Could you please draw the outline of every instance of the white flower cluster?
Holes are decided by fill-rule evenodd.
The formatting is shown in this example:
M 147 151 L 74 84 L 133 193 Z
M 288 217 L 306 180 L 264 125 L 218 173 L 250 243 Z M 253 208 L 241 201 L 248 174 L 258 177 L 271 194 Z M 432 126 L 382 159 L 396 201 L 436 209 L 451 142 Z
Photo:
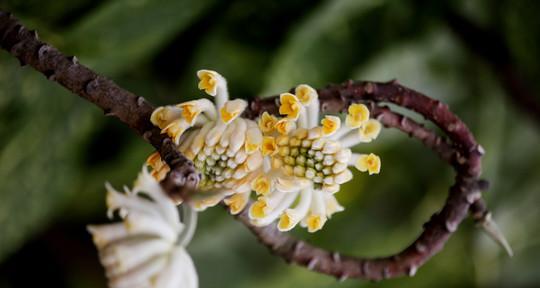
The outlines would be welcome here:
M 334 194 L 340 191 L 340 185 L 351 180 L 353 175 L 348 168 L 354 165 L 359 171 L 377 174 L 380 170 L 380 158 L 373 154 L 355 154 L 349 148 L 360 143 L 370 142 L 377 137 L 382 125 L 370 117 L 368 108 L 362 104 L 349 105 L 344 126 L 340 117 L 328 115 L 321 116 L 317 91 L 307 85 L 299 85 L 293 93 L 281 93 L 279 112 L 283 117 L 279 118 L 264 112 L 257 122 L 240 117 L 248 103 L 241 99 L 229 100 L 226 80 L 215 71 L 201 70 L 197 72 L 199 88 L 214 97 L 214 102 L 207 99 L 199 99 L 172 106 L 159 107 L 152 113 L 151 122 L 174 140 L 180 152 L 193 162 L 202 176 L 196 197 L 191 198 L 189 205 L 183 205 L 182 223 L 175 203 L 165 193 L 159 183 L 169 173 L 169 167 L 156 152 L 147 159 L 147 164 L 152 167 L 151 175 L 144 166 L 131 191 L 126 188 L 124 194 L 107 185 L 107 202 L 109 218 L 118 215 L 122 222 L 87 226 L 99 251 L 100 260 L 105 268 L 110 287 L 174 287 L 197 288 L 198 280 L 193 263 L 185 248 L 192 236 L 196 225 L 196 213 L 222 201 L 229 206 L 231 214 L 242 212 L 250 202 L 251 191 L 255 191 L 257 198 L 249 207 L 249 217 L 254 225 L 265 226 L 278 220 L 277 228 L 281 231 L 289 231 L 299 224 L 311 232 L 319 231 L 332 215 L 344 209 L 338 202 Z
M 229 100 L 225 79 L 215 71 L 202 70 L 197 73 L 199 80 L 199 88 L 215 98 L 215 103 L 203 98 L 171 106 L 158 107 L 152 115 L 151 122 L 174 139 L 183 154 L 194 162 L 202 177 L 199 187 L 200 194 L 209 196 L 195 199 L 192 204 L 198 211 L 214 205 L 223 200 L 230 208 L 231 213 L 236 214 L 243 210 L 249 202 L 251 191 L 255 191 L 258 196 L 256 201 L 249 207 L 249 215 L 254 225 L 265 226 L 279 219 L 278 228 L 283 231 L 287 231 L 300 224 L 312 232 L 319 230 L 332 214 L 343 210 L 333 195 L 340 190 L 340 185 L 352 179 L 352 172 L 347 168 L 354 165 L 361 171 L 375 174 L 380 172 L 380 158 L 373 154 L 355 154 L 348 148 L 361 143 L 369 142 L 377 137 L 382 126 L 376 119 L 370 119 L 368 108 L 362 104 L 351 104 L 343 126 L 339 116 L 325 115 L 321 120 L 319 100 L 316 90 L 307 85 L 299 85 L 293 93 L 281 93 L 279 112 L 284 118 L 279 118 L 264 112 L 257 122 L 240 117 L 248 102 L 239 99 Z M 153 169 L 152 174 L 159 180 L 164 178 L 169 168 L 160 158 L 158 154 L 152 154 L 147 162 Z
M 185 247 L 191 239 L 196 225 L 196 214 L 188 207 L 182 207 L 191 211 L 186 212 L 185 222 L 181 223 L 176 205 L 165 193 L 157 181 L 143 168 L 132 190 L 126 189 L 125 193 L 118 192 L 107 183 L 107 198 L 108 214 L 111 219 L 117 213 L 123 221 L 117 223 L 98 225 L 89 225 L 88 229 L 93 236 L 94 242 L 98 249 L 100 261 L 105 268 L 110 287 L 115 288 L 147 287 L 194 288 L 198 287 L 198 277 L 191 258 L 186 251 Z
M 350 106 L 344 127 L 339 117 L 327 115 L 323 117 L 319 125 L 320 113 L 317 91 L 307 85 L 299 85 L 295 90 L 295 94 L 286 93 L 281 94 L 279 112 L 284 117 L 280 119 L 265 112 L 259 120 L 259 126 L 264 135 L 261 150 L 264 156 L 263 171 L 252 184 L 252 188 L 259 196 L 250 208 L 249 215 L 255 225 L 265 226 L 279 219 L 277 228 L 282 231 L 292 230 L 298 223 L 312 232 L 320 230 L 326 221 L 335 213 L 343 210 L 334 196 L 340 189 L 340 185 L 352 179 L 352 173 L 347 166 L 354 165 L 361 171 L 368 171 L 372 174 L 380 172 L 380 158 L 373 154 L 368 155 L 352 153 L 348 148 L 362 142 L 369 142 L 377 137 L 381 129 L 381 125 L 377 120 L 369 119 L 369 110 L 364 104 L 354 104 Z
M 210 206 L 214 206 L 226 197 L 235 195 L 226 201 L 230 203 L 231 213 L 238 213 L 247 205 L 251 189 L 251 183 L 260 172 L 263 158 L 260 149 L 262 142 L 262 134 L 255 121 L 239 117 L 247 106 L 247 102 L 241 99 L 229 100 L 226 80 L 215 71 L 202 70 L 197 73 L 200 80 L 199 88 L 206 91 L 209 95 L 214 96 L 215 104 L 207 99 L 201 99 L 190 101 L 173 106 L 160 107 L 153 112 L 151 119 L 152 123 L 162 129 L 162 133 L 167 133 L 177 144 L 181 153 L 194 162 L 196 167 L 202 176 L 198 189 L 207 193 L 209 197 L 200 197 L 191 201 L 196 210 L 203 210 Z M 160 158 L 158 154 L 152 154 L 147 162 L 153 169 L 154 176 L 160 181 L 165 176 L 169 168 Z

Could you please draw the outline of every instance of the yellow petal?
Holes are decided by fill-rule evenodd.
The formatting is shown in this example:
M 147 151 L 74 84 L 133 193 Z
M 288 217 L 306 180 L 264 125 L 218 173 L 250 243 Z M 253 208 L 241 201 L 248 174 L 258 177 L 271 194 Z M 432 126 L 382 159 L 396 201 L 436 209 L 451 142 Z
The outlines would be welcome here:
M 362 104 L 358 104 L 354 103 L 356 104 L 351 104 L 348 108 L 348 114 L 346 118 L 346 123 L 347 127 L 352 128 L 357 128 L 359 127 L 365 122 L 369 119 L 370 112 L 366 105 Z
M 278 149 L 275 138 L 273 137 L 268 136 L 264 136 L 263 139 L 262 148 L 262 152 L 263 156 L 272 155 L 276 153 Z
M 278 120 L 275 125 L 275 128 L 280 134 L 285 135 L 286 135 L 297 127 L 294 121 L 287 118 L 283 118 L 283 119 Z
M 341 125 L 341 121 L 339 117 L 327 115 L 321 121 L 323 135 L 325 136 L 329 136 L 339 129 Z
M 252 183 L 252 189 L 259 195 L 266 195 L 270 192 L 271 188 L 271 183 L 267 176 L 261 175 L 260 174 Z
M 373 119 L 369 119 L 369 120 L 361 125 L 359 129 L 359 133 L 360 137 L 362 140 L 362 142 L 369 142 L 377 138 L 382 128 L 382 127 L 381 123 L 377 120 Z
M 311 214 L 307 217 L 306 222 L 306 224 L 308 228 L 308 232 L 312 233 L 322 229 L 327 219 L 324 215 L 312 214 Z
M 212 96 L 216 96 L 220 76 L 217 72 L 210 70 L 200 70 L 196 73 L 199 79 L 198 88 L 201 90 L 203 90 L 208 94 Z
M 275 116 L 271 115 L 267 112 L 263 112 L 263 113 L 260 118 L 258 123 L 259 127 L 263 133 L 270 133 L 276 128 L 274 127 L 278 120 Z
M 159 153 L 155 152 L 148 157 L 146 161 L 147 165 L 149 165 L 152 169 L 151 173 L 150 174 L 152 177 L 158 181 L 160 181 L 164 179 L 169 171 L 170 171 L 170 167 L 163 161 L 162 160 Z
M 162 134 L 166 134 L 173 139 L 174 143 L 178 145 L 180 141 L 180 138 L 185 131 L 191 126 L 189 124 L 185 119 L 181 118 L 174 121 L 173 121 L 164 128 L 161 131 Z
M 280 231 L 283 232 L 289 231 L 296 226 L 299 221 L 298 217 L 294 217 L 296 216 L 293 210 L 291 209 L 287 209 L 280 217 L 280 219 L 277 226 Z
M 355 164 L 355 166 L 359 171 L 364 172 L 368 171 L 370 175 L 374 174 L 378 174 L 380 171 L 381 166 L 381 162 L 380 157 L 372 153 L 368 155 L 364 154 L 360 155 L 358 159 Z
M 279 112 L 281 115 L 285 115 L 290 119 L 297 120 L 299 116 L 301 109 L 301 104 L 297 97 L 294 95 L 290 93 L 284 93 L 280 95 L 280 103 Z
M 251 205 L 250 210 L 250 216 L 256 219 L 264 218 L 266 214 L 267 205 L 266 201 L 262 198 L 260 198 L 260 199 L 256 201 Z
M 295 92 L 296 95 L 303 105 L 309 105 L 312 101 L 318 97 L 316 90 L 310 86 L 305 84 L 301 84 L 296 87 Z
M 227 101 L 224 105 L 220 110 L 221 114 L 221 118 L 224 123 L 227 124 L 229 123 L 237 117 L 243 112 L 247 105 L 247 102 L 243 100 L 239 99 L 234 99 L 236 100 Z
M 162 129 L 172 122 L 172 121 L 177 119 L 181 117 L 181 109 L 178 108 L 173 106 L 162 106 L 164 107 L 159 107 L 155 109 L 151 115 L 150 119 L 152 124 L 153 124 L 161 129 Z
M 193 124 L 195 119 L 201 112 L 201 110 L 196 105 L 190 104 L 184 104 L 182 107 L 182 114 L 185 119 L 190 123 Z
M 224 200 L 224 203 L 229 206 L 230 212 L 233 216 L 237 214 L 243 210 L 247 204 L 248 197 L 246 197 L 245 193 L 238 193 Z

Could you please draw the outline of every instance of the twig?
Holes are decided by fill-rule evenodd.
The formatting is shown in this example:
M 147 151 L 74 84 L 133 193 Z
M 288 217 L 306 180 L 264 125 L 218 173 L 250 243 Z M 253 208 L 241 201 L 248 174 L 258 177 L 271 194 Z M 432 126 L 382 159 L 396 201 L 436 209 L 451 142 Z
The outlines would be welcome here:
M 473 207 L 483 207 L 474 213 L 487 213 L 479 191 L 486 189 L 485 182 L 480 180 L 482 150 L 465 124 L 442 103 L 400 85 L 396 82 L 383 83 L 350 81 L 340 85 L 331 85 L 318 91 L 323 112 L 343 112 L 352 102 L 365 102 L 371 105 L 372 114 L 386 126 L 396 128 L 419 140 L 453 166 L 456 172 L 456 182 L 450 189 L 450 193 L 442 210 L 431 217 L 418 239 L 403 251 L 393 256 L 371 259 L 342 256 L 310 245 L 278 231 L 274 226 L 256 227 L 252 225 L 246 211 L 237 216 L 272 252 L 290 262 L 305 266 L 310 269 L 342 279 L 357 278 L 376 280 L 414 274 L 430 257 L 439 251 L 467 214 L 472 203 L 479 203 Z M 2 47 L 20 60 L 22 64 L 29 64 L 42 73 L 49 79 L 57 82 L 69 90 L 102 108 L 106 114 L 117 118 L 130 127 L 159 151 L 162 157 L 172 168 L 162 185 L 173 197 L 185 199 L 188 195 L 183 186 L 196 187 L 199 177 L 191 162 L 179 153 L 171 140 L 150 124 L 149 117 L 154 108 L 143 98 L 124 90 L 109 80 L 78 63 L 74 57 L 66 57 L 53 47 L 38 40 L 37 34 L 28 30 L 7 13 L 0 12 L 0 43 Z M 381 105 L 386 102 L 395 104 L 417 112 L 440 127 L 449 139 L 438 136 L 420 124 Z M 251 100 L 247 117 L 255 117 L 263 111 L 277 112 L 276 97 Z
M 406 275 L 414 275 L 417 269 L 442 248 L 444 244 L 467 214 L 471 204 L 480 201 L 480 191 L 487 189 L 485 181 L 479 180 L 483 150 L 465 124 L 449 110 L 447 105 L 401 85 L 394 81 L 386 83 L 364 82 L 350 81 L 339 85 L 332 85 L 318 90 L 322 111 L 327 112 L 343 112 L 352 102 L 372 102 L 372 112 L 385 126 L 397 128 L 422 142 L 437 153 L 442 159 L 450 163 L 456 171 L 456 182 L 450 189 L 450 193 L 442 210 L 432 216 L 430 220 L 424 224 L 424 231 L 409 247 L 394 255 L 382 258 L 366 259 L 338 255 L 283 234 L 273 227 L 257 227 L 249 226 L 249 219 L 246 211 L 237 217 L 251 229 L 261 242 L 287 261 L 302 265 L 319 272 L 335 276 L 340 279 L 347 278 L 360 278 L 374 280 L 386 279 Z M 376 106 L 377 103 L 392 103 L 412 110 L 420 114 L 437 125 L 448 135 L 449 139 L 445 140 L 420 124 L 385 107 Z M 263 111 L 276 112 L 276 97 L 261 99 L 254 99 L 250 105 L 250 117 L 254 117 Z

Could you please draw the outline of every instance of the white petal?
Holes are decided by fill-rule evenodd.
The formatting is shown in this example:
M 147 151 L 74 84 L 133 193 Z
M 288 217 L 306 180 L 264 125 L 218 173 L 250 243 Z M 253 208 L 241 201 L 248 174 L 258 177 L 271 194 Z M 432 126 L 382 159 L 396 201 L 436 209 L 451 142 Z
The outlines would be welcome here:
M 100 258 L 101 262 L 106 269 L 108 277 L 112 277 L 117 276 L 130 270 L 156 256 L 158 256 L 171 250 L 173 246 L 173 243 L 159 238 L 137 237 L 133 238 L 133 237 L 118 241 L 113 244 L 106 247 L 100 253 Z
M 149 280 L 157 275 L 165 266 L 167 264 L 168 258 L 165 254 L 161 256 L 155 257 L 148 261 L 129 271 L 116 276 L 110 278 L 109 286 L 115 288 L 130 288 L 136 285 L 148 284 Z

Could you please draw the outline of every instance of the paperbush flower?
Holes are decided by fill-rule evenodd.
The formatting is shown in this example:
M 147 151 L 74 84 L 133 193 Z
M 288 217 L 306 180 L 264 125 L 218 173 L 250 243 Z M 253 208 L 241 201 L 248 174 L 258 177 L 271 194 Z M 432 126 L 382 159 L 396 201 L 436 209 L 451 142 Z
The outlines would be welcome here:
M 89 225 L 88 228 L 99 251 L 100 260 L 106 271 L 110 287 L 149 287 L 194 288 L 198 287 L 198 278 L 192 261 L 185 249 L 193 234 L 196 221 L 196 213 L 188 213 L 184 223 L 180 222 L 179 214 L 175 204 L 165 193 L 157 181 L 144 168 L 137 179 L 132 190 L 126 188 L 124 193 L 117 191 L 107 183 L 107 197 L 108 215 L 111 219 L 116 211 L 122 221 L 117 223 L 98 225 Z
M 199 88 L 214 97 L 214 103 L 207 99 L 201 99 L 190 101 L 173 106 L 158 107 L 153 113 L 151 119 L 152 123 L 162 129 L 162 133 L 167 133 L 177 144 L 180 152 L 193 161 L 202 176 L 198 189 L 209 196 L 193 198 L 192 205 L 198 210 L 203 210 L 210 206 L 214 206 L 226 197 L 225 201 L 233 214 L 239 213 L 247 205 L 251 190 L 251 183 L 261 171 L 263 157 L 260 150 L 263 140 L 262 133 L 255 121 L 239 117 L 247 106 L 247 101 L 239 99 L 229 100 L 227 84 L 224 78 L 215 71 L 205 70 L 200 70 L 197 74 L 200 80 Z M 147 163 L 153 168 L 152 175 L 158 180 L 163 180 L 169 168 L 156 153 L 149 157 Z
M 374 140 L 381 130 L 381 125 L 376 119 L 370 119 L 369 109 L 364 104 L 352 104 L 348 109 L 344 126 L 340 117 L 336 115 L 320 115 L 320 106 L 316 90 L 305 84 L 297 86 L 294 93 L 281 93 L 279 111 L 283 117 L 279 118 L 266 112 L 259 117 L 258 123 L 240 116 L 248 104 L 241 99 L 229 100 L 225 79 L 215 71 L 202 70 L 197 73 L 199 80 L 199 88 L 214 97 L 214 104 L 205 98 L 156 109 L 152 115 L 151 121 L 174 140 L 183 154 L 194 162 L 203 176 L 199 186 L 200 194 L 209 196 L 192 200 L 194 207 L 199 210 L 215 205 L 223 199 L 233 214 L 239 213 L 248 205 L 252 189 L 258 197 L 249 207 L 249 215 L 253 223 L 260 226 L 268 225 L 279 219 L 278 228 L 282 231 L 287 231 L 300 224 L 312 232 L 318 231 L 333 214 L 343 210 L 333 195 L 340 190 L 340 185 L 352 179 L 352 172 L 347 168 L 354 165 L 359 171 L 375 174 L 380 172 L 380 158 L 372 153 L 368 155 L 352 153 L 349 147 Z M 150 156 L 147 162 L 153 168 L 152 175 L 158 180 L 163 179 L 170 168 L 160 159 L 158 153 Z
M 354 104 L 349 107 L 344 126 L 338 116 L 325 115 L 319 123 L 320 116 L 318 96 L 316 91 L 308 85 L 299 85 L 295 90 L 295 94 L 287 93 L 281 94 L 279 111 L 284 117 L 280 119 L 265 112 L 260 117 L 259 126 L 264 135 L 261 150 L 264 157 L 263 172 L 252 183 L 252 189 L 260 196 L 250 207 L 249 215 L 255 225 L 265 226 L 279 219 L 278 229 L 282 231 L 290 230 L 299 224 L 307 228 L 310 233 L 320 230 L 328 219 L 335 213 L 343 210 L 333 194 L 340 190 L 340 185 L 352 179 L 352 174 L 347 166 L 355 166 L 362 172 L 366 171 L 370 174 L 380 173 L 380 158 L 373 154 L 367 155 L 352 153 L 349 147 L 364 142 L 370 142 L 378 136 L 382 126 L 377 120 L 369 119 L 369 110 L 364 104 Z

